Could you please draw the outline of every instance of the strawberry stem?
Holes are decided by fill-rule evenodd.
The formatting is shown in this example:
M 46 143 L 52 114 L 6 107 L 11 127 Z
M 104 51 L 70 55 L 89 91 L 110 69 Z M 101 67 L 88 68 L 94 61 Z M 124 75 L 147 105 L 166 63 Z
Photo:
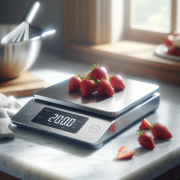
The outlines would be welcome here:
M 143 134 L 145 134 L 147 132 L 144 130 L 139 133 L 137 133 L 138 137 L 137 141 L 139 141 L 139 137 Z
M 83 77 L 81 75 L 81 74 L 76 73 L 75 76 L 80 78 L 82 81 Z
M 87 75 L 86 79 L 96 80 L 95 79 L 95 77 L 91 77 L 91 75 Z
M 152 132 L 152 128 L 157 124 L 159 123 L 157 122 L 153 123 L 152 123 L 150 127 L 150 131 Z
M 98 66 L 99 68 L 99 62 L 96 66 L 95 63 L 92 67 L 91 65 L 91 72 L 89 73 L 92 73 Z
M 115 73 L 110 73 L 108 77 L 109 79 L 110 82 L 113 77 L 114 77 Z
M 105 80 L 107 80 L 103 77 L 101 80 L 97 79 L 97 82 L 96 80 L 95 85 L 97 85 L 101 82 Z

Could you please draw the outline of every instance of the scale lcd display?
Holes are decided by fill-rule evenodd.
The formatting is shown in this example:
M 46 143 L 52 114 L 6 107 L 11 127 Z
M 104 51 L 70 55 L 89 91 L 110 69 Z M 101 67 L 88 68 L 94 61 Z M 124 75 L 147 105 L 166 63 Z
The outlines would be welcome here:
M 88 120 L 89 118 L 73 114 L 58 110 L 45 107 L 33 118 L 32 122 L 36 123 L 50 127 L 73 133 L 77 133 Z

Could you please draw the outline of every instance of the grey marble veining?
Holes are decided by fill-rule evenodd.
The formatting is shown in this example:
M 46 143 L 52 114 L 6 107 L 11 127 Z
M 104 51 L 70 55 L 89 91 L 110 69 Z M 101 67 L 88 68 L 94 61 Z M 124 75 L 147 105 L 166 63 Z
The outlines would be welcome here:
M 159 82 L 161 97 L 160 105 L 156 112 L 146 117 L 147 120 L 151 123 L 159 121 L 165 124 L 173 134 L 173 138 L 170 140 L 165 139 L 163 140 L 154 139 L 155 143 L 155 149 L 153 150 L 146 149 L 140 146 L 138 142 L 136 133 L 139 132 L 140 121 L 133 126 L 115 137 L 108 142 L 100 149 L 94 150 L 77 143 L 31 130 L 23 128 L 17 128 L 14 124 L 12 129 L 17 138 L 13 140 L 6 139 L 0 142 L 0 171 L 4 172 L 24 180 L 57 180 L 61 179 L 88 180 L 116 180 L 120 179 L 127 180 L 145 180 L 143 179 L 149 180 L 154 178 L 179 164 L 180 164 L 180 133 L 179 129 L 180 125 L 180 87 Z M 126 160 L 116 160 L 116 156 L 119 149 L 122 145 L 127 145 L 135 150 L 135 154 L 132 159 Z M 73 69 L 68 73 L 75 73 L 79 68 L 74 66 L 74 71 Z M 38 77 L 38 70 L 32 70 Z M 88 68 L 90 65 L 83 65 L 83 66 Z M 20 102 L 24 103 L 21 98 Z M 63 72 L 63 68 L 59 70 Z M 58 63 L 56 62 L 56 68 Z

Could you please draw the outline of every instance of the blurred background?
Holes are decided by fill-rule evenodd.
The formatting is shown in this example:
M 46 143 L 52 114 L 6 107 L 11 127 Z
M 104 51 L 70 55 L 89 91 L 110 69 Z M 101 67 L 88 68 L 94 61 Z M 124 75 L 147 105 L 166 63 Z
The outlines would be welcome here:
M 68 60 L 78 61 L 91 64 L 100 62 L 104 66 L 114 70 L 118 70 L 124 73 L 141 76 L 157 80 L 180 84 L 179 78 L 180 76 L 180 66 L 179 61 L 169 61 L 171 58 L 163 56 L 157 56 L 155 53 L 156 46 L 163 43 L 168 34 L 172 34 L 179 33 L 180 27 L 180 0 L 94 0 L 40 0 L 40 7 L 31 25 L 46 31 L 52 29 L 56 29 L 56 34 L 45 39 L 43 39 L 41 52 L 44 51 L 58 54 Z M 32 4 L 36 0 L 0 0 L 0 25 L 5 24 L 20 24 L 23 20 Z M 160 49 L 163 55 L 163 49 Z
M 102 12 L 106 17 L 108 12 L 110 12 L 109 8 L 111 7 L 112 19 L 111 23 L 112 27 L 111 40 L 108 42 L 115 42 L 122 39 L 128 39 L 130 38 L 135 39 L 129 35 L 127 34 L 133 32 L 126 32 L 127 26 L 133 29 L 137 29 L 146 31 L 159 32 L 165 34 L 171 33 L 176 28 L 172 27 L 176 20 L 176 18 L 172 17 L 173 13 L 172 0 L 131 0 L 127 0 L 127 3 L 123 0 L 104 0 L 105 3 L 99 4 Z M 58 53 L 62 54 L 62 48 L 63 26 L 62 22 L 63 20 L 63 0 L 40 0 L 41 5 L 31 25 L 42 28 L 45 31 L 51 29 L 56 29 L 57 31 L 56 36 L 44 40 L 42 48 L 44 50 Z M 18 24 L 23 21 L 23 19 L 28 11 L 34 0 L 0 0 L 0 24 Z M 88 0 L 71 0 L 67 0 L 67 3 L 71 3 L 73 7 L 69 4 L 68 13 L 72 13 L 70 8 L 78 9 L 76 10 L 81 12 L 86 10 L 88 5 L 90 7 L 94 0 L 88 4 Z M 104 6 L 105 6 L 109 3 L 109 7 L 105 7 L 107 13 L 103 12 Z M 96 7 L 92 7 L 92 13 L 96 13 Z M 129 25 L 126 24 L 129 18 L 130 20 Z M 84 27 L 85 31 L 88 31 L 88 29 Z M 177 22 L 176 29 L 179 25 Z M 83 21 L 80 25 L 83 26 Z M 82 16 L 86 16 L 84 13 Z M 103 23 L 107 25 L 107 22 Z M 127 16 L 127 12 L 129 13 Z M 103 26 L 106 27 L 106 25 Z
M 47 51 L 58 53 L 62 54 L 62 0 L 40 0 L 40 8 L 39 8 L 35 17 L 32 22 L 32 25 L 40 28 L 44 30 L 44 31 L 52 29 L 56 29 L 57 30 L 56 35 L 49 38 L 49 37 L 43 40 L 42 46 L 42 50 Z M 33 2 L 37 2 L 33 0 L 0 0 L 0 25 L 5 24 L 20 24 L 24 19 Z
M 144 0 L 146 1 L 140 0 L 134 0 L 133 4 L 132 5 L 132 13 L 131 15 L 132 21 L 131 23 L 132 27 L 136 28 L 140 28 L 152 30 L 162 31 L 167 32 L 167 33 L 171 31 L 171 0 L 158 0 L 160 1 L 152 0 Z

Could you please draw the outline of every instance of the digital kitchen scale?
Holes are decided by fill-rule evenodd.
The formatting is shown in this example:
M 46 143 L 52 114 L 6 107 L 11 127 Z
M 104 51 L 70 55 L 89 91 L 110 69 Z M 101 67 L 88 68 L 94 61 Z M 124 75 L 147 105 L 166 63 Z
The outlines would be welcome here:
M 41 90 L 34 93 L 34 98 L 27 103 L 17 114 L 12 117 L 12 122 L 18 126 L 32 128 L 40 131 L 49 133 L 57 136 L 71 139 L 71 140 L 83 143 L 94 148 L 100 148 L 104 142 L 123 130 L 139 119 L 144 117 L 147 113 L 153 112 L 158 108 L 159 104 L 160 95 L 158 92 L 160 88 L 156 85 L 142 82 L 128 79 L 123 79 L 126 85 L 126 89 L 122 91 L 115 91 L 115 95 L 113 97 L 100 95 L 96 92 L 86 97 L 82 96 L 81 91 L 68 92 L 68 87 L 69 79 L 49 87 Z

